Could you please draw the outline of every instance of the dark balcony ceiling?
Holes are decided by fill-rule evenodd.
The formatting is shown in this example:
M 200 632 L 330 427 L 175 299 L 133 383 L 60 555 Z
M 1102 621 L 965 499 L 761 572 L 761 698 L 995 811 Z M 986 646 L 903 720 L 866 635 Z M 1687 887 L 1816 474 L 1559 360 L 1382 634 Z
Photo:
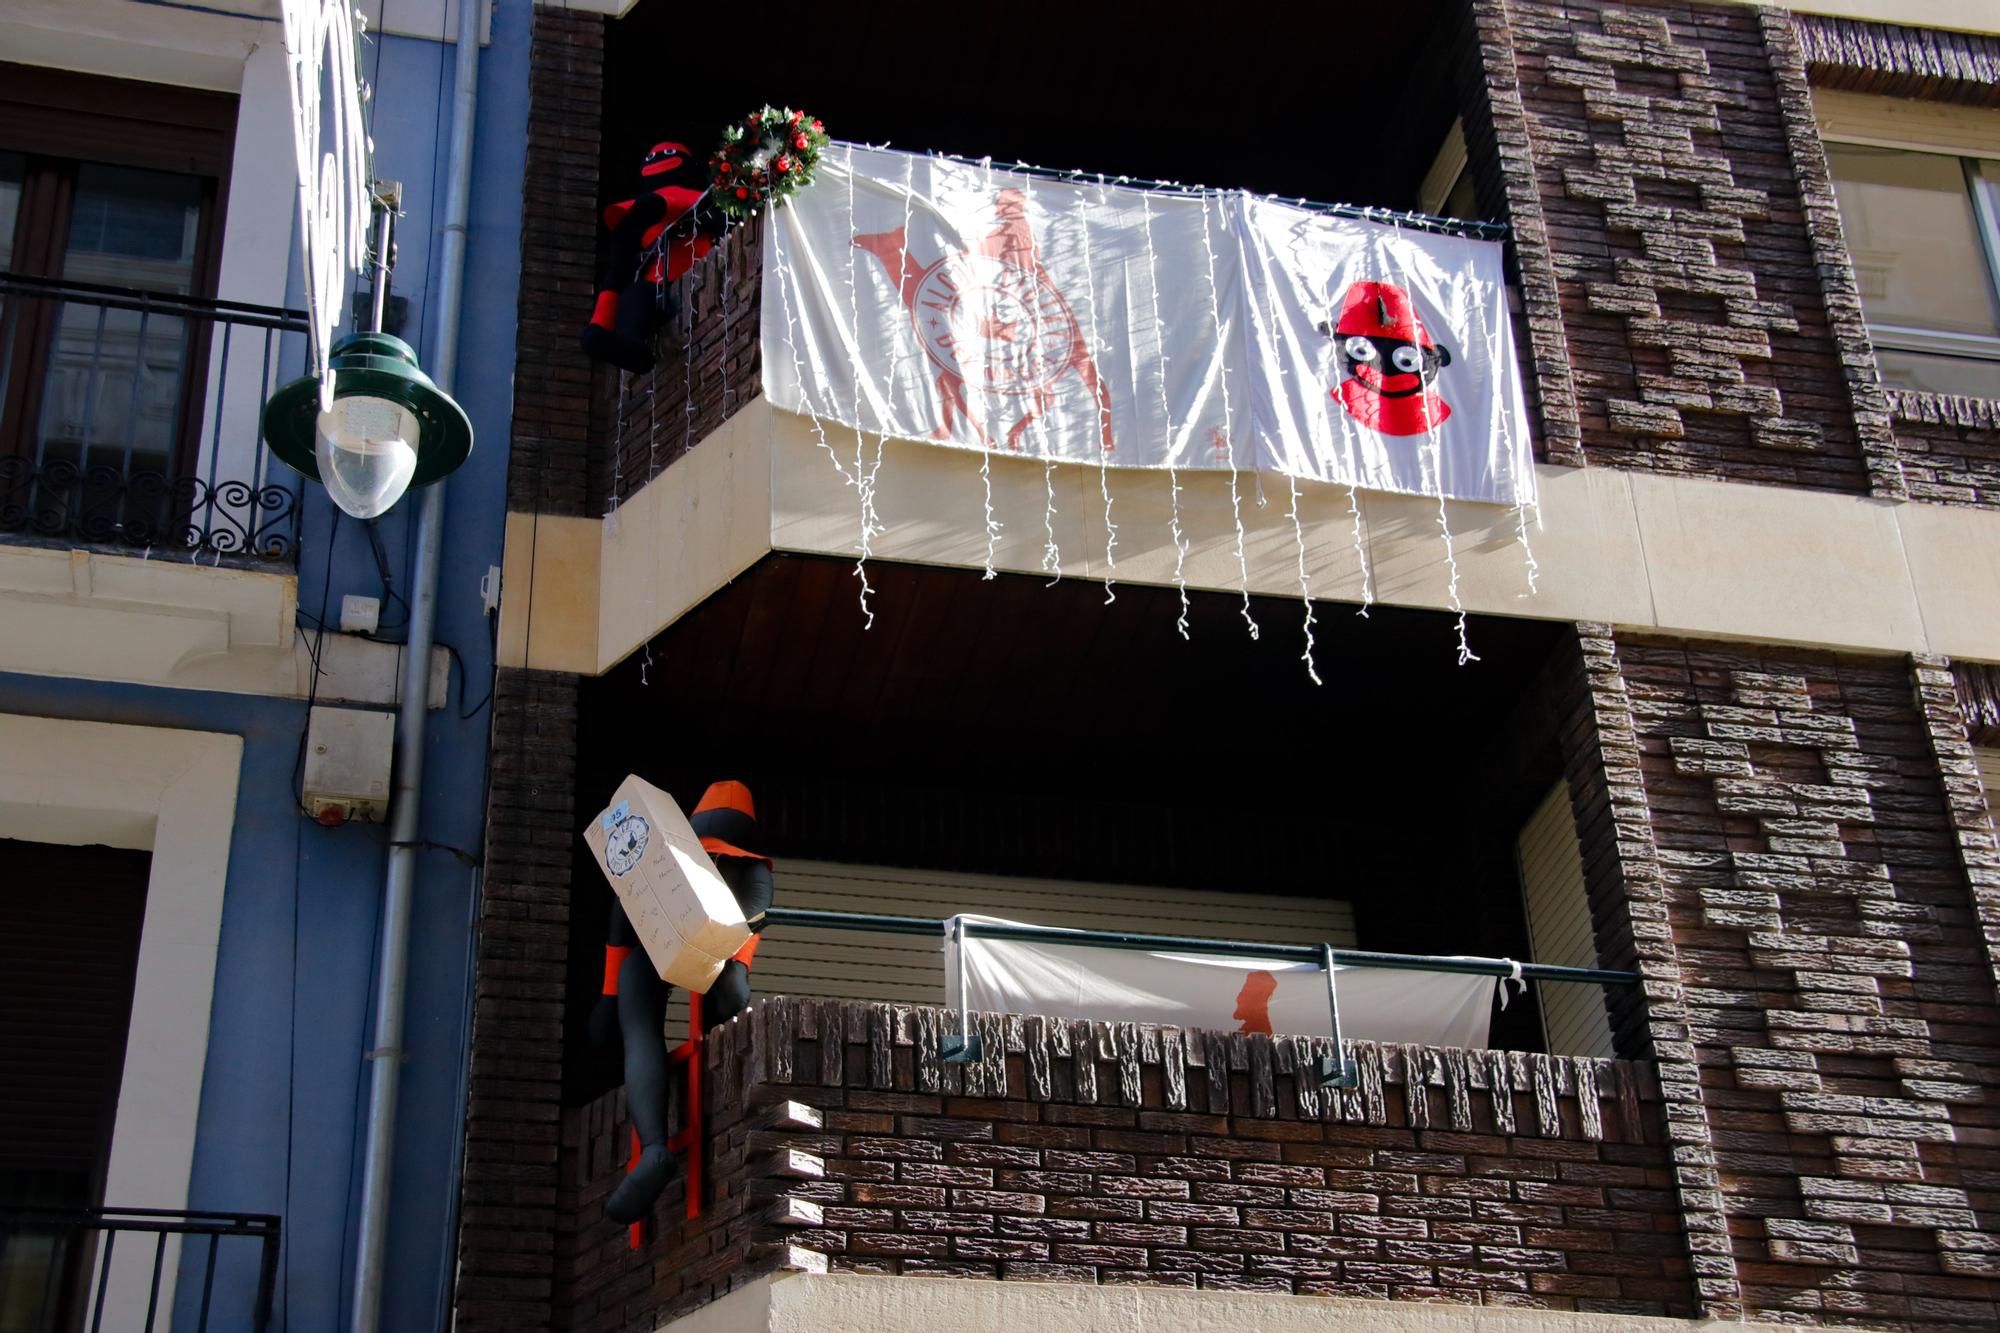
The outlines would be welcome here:
M 1100 582 L 1044 579 L 871 562 L 876 626 L 864 630 L 850 562 L 773 554 L 654 639 L 643 651 L 583 687 L 577 817 L 598 809 L 624 774 L 637 771 L 690 804 L 709 780 L 738 776 L 756 789 L 775 855 L 1055 878 L 1286 893 L 1333 879 L 1352 885 L 1367 947 L 1495 953 L 1521 948 L 1512 844 L 1521 822 L 1559 777 L 1555 724 L 1539 682 L 1563 631 L 1553 623 L 1476 617 L 1469 632 L 1482 661 L 1459 668 L 1450 616 L 1378 606 L 1363 620 L 1350 605 L 1318 606 L 1318 688 L 1305 677 L 1297 599 L 1252 599 L 1262 638 L 1249 640 L 1237 595 L 1191 592 L 1191 641 L 1179 639 L 1174 590 L 1123 584 L 1108 607 Z
M 679 138 L 704 155 L 726 125 L 766 102 L 805 108 L 823 119 L 835 137 L 892 146 L 1388 207 L 1409 207 L 1457 108 L 1444 56 L 1462 23 L 1461 6 L 1442 0 L 1367 5 L 1091 4 L 1068 0 L 1015 0 L 1005 5 L 948 5 L 902 0 L 847 6 L 779 0 L 753 6 L 693 6 L 678 0 L 645 0 L 609 27 L 604 145 L 607 199 L 626 183 L 645 148 L 660 137 Z

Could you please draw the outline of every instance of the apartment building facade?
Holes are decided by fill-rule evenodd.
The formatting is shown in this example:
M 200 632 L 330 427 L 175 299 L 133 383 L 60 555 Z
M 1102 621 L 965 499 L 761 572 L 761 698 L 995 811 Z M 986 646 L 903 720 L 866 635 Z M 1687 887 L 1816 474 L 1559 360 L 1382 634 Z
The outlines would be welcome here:
M 1448 2 L 1378 14 L 1113 18 L 1071 8 L 950 15 L 895 5 L 845 17 L 774 9 L 749 93 L 739 23 L 646 2 L 613 16 L 534 6 L 517 377 L 455 1313 L 460 1329 L 1326 1325 L 1473 1322 L 1635 1328 L 1700 1317 L 1872 1328 L 1989 1327 L 2000 1314 L 1994 1059 L 2000 863 L 1980 763 L 1994 732 L 2000 547 L 2000 40 L 1976 5 Z M 766 96 L 805 106 L 841 138 L 1481 219 L 1505 225 L 1508 298 L 1535 439 L 1537 589 L 1525 588 L 1512 514 L 1450 503 L 1448 557 L 1434 499 L 1301 487 L 1297 544 L 1282 491 L 1244 504 L 1216 474 L 1097 471 L 842 434 L 875 461 L 872 532 L 816 423 L 764 398 L 769 237 L 743 225 L 690 274 L 648 373 L 594 369 L 573 344 L 605 204 L 653 137 L 704 134 Z M 784 906 L 936 917 L 968 909 L 1052 924 L 1534 959 L 1635 972 L 1634 987 L 1542 987 L 1494 1017 L 1494 1052 L 1357 1043 L 1358 1088 L 1321 1089 L 1307 1039 L 981 1014 L 982 1060 L 950 1064 L 934 947 L 831 930 L 770 929 L 753 972 L 754 1005 L 695 1049 L 704 1154 L 637 1235 L 603 1218 L 631 1134 L 613 1066 L 587 1044 L 608 896 L 575 834 L 633 771 L 691 801 L 715 778 L 750 783 Z M 1317 612 L 1319 686 L 1299 666 L 1301 579 Z M 1452 659 L 1454 590 L 1479 662 Z M 856 604 L 864 539 L 873 626 Z
M 323 490 L 279 465 L 259 439 L 265 398 L 308 366 L 290 77 L 277 0 L 9 4 L 0 16 L 0 436 L 0 896 L 7 980 L 0 984 L 0 1323 L 10 1328 L 330 1328 L 350 1326 L 369 1077 L 377 1058 L 402 1061 L 381 1296 L 382 1326 L 419 1329 L 448 1323 L 465 1047 L 493 652 L 479 581 L 500 558 L 500 508 L 510 419 L 529 28 L 526 4 L 484 5 L 458 397 L 479 443 L 450 486 L 431 695 L 402 1050 L 372 1051 L 387 832 L 382 823 L 321 821 L 302 806 L 309 730 L 342 722 L 379 740 L 362 758 L 387 774 L 387 726 L 400 697 L 415 504 L 368 524 L 337 514 Z M 429 364 L 436 358 L 457 4 L 361 5 L 372 175 L 403 187 L 390 323 Z M 374 625 L 348 633 L 340 609 L 350 594 L 378 603 Z

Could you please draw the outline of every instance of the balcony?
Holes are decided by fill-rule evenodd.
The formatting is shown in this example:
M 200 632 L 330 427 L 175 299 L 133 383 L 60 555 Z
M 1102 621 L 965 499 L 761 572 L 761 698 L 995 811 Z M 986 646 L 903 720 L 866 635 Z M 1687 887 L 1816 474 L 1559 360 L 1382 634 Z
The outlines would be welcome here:
M 304 312 L 13 274 L 0 274 L 0 539 L 14 545 L 79 546 L 165 558 L 271 566 L 293 562 L 299 538 L 301 479 L 271 461 L 259 442 L 262 404 L 275 387 L 305 371 Z
M 282 1230 L 280 1219 L 268 1214 L 109 1208 L 65 1209 L 16 1207 L 0 1210 L 0 1324 L 21 1333 L 113 1329 L 152 1332 L 170 1327 L 205 1332 L 216 1327 L 264 1332 L 272 1314 Z
M 638 1246 L 600 1210 L 620 1176 L 629 1133 L 619 1092 L 567 1113 L 563 1130 L 557 1326 L 573 1329 L 656 1327 L 773 1272 L 930 1276 L 1157 1286 L 1686 1316 L 1693 1308 L 1665 1125 L 1650 1069 L 1624 1061 L 1352 1042 L 1360 1086 L 1327 1093 L 1302 1076 L 1325 1041 L 984 1013 L 985 1059 L 962 1067 L 938 1059 L 938 1037 L 956 1022 L 950 1011 L 914 1005 L 769 997 L 709 1035 L 703 1054 L 708 1193 L 700 1218 L 689 1220 L 676 1183 Z

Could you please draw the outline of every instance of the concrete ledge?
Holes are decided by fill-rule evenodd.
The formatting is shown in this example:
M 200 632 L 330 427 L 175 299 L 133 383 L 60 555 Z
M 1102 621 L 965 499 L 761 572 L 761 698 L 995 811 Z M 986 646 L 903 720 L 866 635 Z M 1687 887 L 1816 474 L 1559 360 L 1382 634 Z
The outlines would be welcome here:
M 1447 503 L 1463 605 L 1472 612 L 1547 620 L 1602 622 L 1641 631 L 1885 653 L 1923 652 L 2000 662 L 2000 515 L 1990 511 L 1600 468 L 1537 466 L 1542 519 L 1528 532 L 1539 567 L 1539 593 L 1530 596 L 1516 511 L 1491 505 Z M 510 515 L 502 664 L 602 673 L 771 550 L 854 559 L 861 525 L 853 474 L 854 431 L 828 425 L 825 449 L 808 421 L 753 401 L 604 520 Z M 1357 543 L 1366 551 L 1376 600 L 1399 606 L 1448 609 L 1449 572 L 1435 499 L 1357 492 L 1358 524 L 1345 487 L 1300 482 L 1296 535 L 1286 479 L 1242 473 L 1232 504 L 1227 473 L 1182 472 L 1180 509 L 1188 587 L 1233 592 L 1245 576 L 1250 592 L 1289 599 L 1299 596 L 1301 555 L 1314 599 L 1354 603 L 1363 595 Z M 1054 531 L 1063 577 L 1167 586 L 1174 574 L 1169 481 L 1164 471 L 1056 467 Z M 871 558 L 979 570 L 986 560 L 985 497 L 977 453 L 893 439 L 883 442 L 874 501 L 883 528 Z M 1039 575 L 1046 541 L 1044 469 L 1037 459 L 997 455 L 990 460 L 993 511 L 1002 525 L 993 560 L 999 570 Z M 1103 488 L 1111 492 L 1116 566 L 1107 565 Z M 866 435 L 859 444 L 872 464 L 879 441 Z M 536 604 L 530 652 L 524 608 Z
M 1006 1330 L 1010 1333 L 1203 1333 L 1218 1329 L 1279 1333 L 1776 1333 L 1787 1325 L 1634 1316 L 1527 1309 L 1147 1287 L 836 1274 L 789 1273 L 757 1282 L 661 1327 L 663 1333 L 927 1333 L 951 1329 Z
M 96 551 L 0 545 L 0 671 L 305 699 L 315 680 L 312 657 L 298 631 L 296 581 L 294 574 L 166 561 Z M 321 642 L 318 700 L 392 706 L 400 693 L 402 648 L 328 631 Z M 429 707 L 444 707 L 451 663 L 444 648 L 436 648 L 431 663 Z

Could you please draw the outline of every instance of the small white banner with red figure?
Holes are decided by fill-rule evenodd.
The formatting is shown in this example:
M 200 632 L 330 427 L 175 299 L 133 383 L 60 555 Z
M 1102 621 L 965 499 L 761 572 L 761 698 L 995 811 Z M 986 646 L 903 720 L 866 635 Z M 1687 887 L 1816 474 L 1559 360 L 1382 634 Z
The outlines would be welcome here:
M 1367 488 L 1509 504 L 1534 503 L 1532 456 L 1497 244 L 1397 229 L 1231 193 L 1147 190 L 842 144 L 824 154 L 818 183 L 770 216 L 764 267 L 763 375 L 773 405 L 871 433 L 1058 461 L 1122 467 L 1256 469 Z
M 1371 489 L 1508 503 L 1534 503 L 1532 451 L 1503 278 L 1501 247 L 1496 243 L 1401 229 L 1248 198 L 1246 251 L 1260 268 L 1251 309 L 1255 410 L 1263 465 L 1291 475 Z
M 947 995 L 974 1011 L 1031 1014 L 1096 1020 L 1159 1023 L 1231 1033 L 1330 1036 L 1331 1021 L 1325 972 L 1314 964 L 1276 959 L 1130 950 L 1080 943 L 988 938 L 977 933 L 977 923 L 1008 924 L 991 917 L 965 916 L 971 927 L 961 939 L 948 922 L 946 950 Z M 1492 1003 L 1501 980 L 1497 976 L 1336 966 L 1343 1039 L 1479 1048 L 1488 1046 Z

